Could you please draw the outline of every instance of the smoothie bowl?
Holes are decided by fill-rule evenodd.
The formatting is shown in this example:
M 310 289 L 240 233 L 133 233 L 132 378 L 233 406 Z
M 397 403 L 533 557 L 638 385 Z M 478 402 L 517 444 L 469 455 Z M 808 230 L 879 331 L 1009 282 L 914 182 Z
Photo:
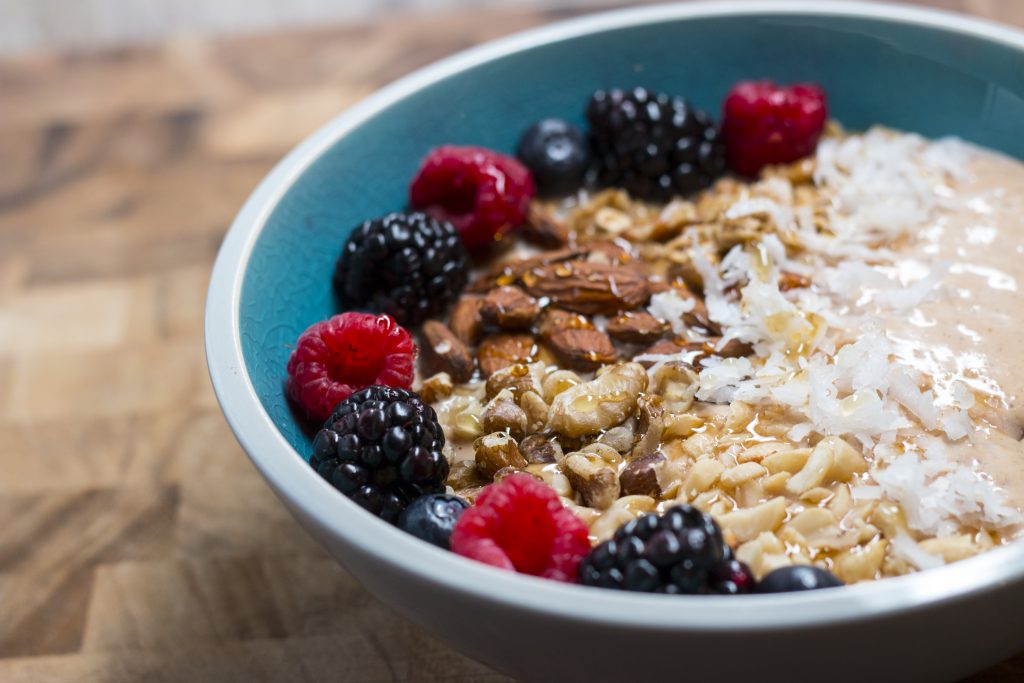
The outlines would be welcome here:
M 470 51 L 411 75 L 339 117 L 296 149 L 262 183 L 233 224 L 215 266 L 206 315 L 210 371 L 225 414 L 249 456 L 302 524 L 370 590 L 465 653 L 524 680 L 597 680 L 654 675 L 793 680 L 809 669 L 836 679 L 953 680 L 1024 646 L 1024 452 L 1016 264 L 1024 255 L 1024 137 L 1024 35 L 940 13 L 857 4 L 756 3 L 669 6 L 607 14 L 534 31 Z M 906 655 L 927 644 L 928 657 Z

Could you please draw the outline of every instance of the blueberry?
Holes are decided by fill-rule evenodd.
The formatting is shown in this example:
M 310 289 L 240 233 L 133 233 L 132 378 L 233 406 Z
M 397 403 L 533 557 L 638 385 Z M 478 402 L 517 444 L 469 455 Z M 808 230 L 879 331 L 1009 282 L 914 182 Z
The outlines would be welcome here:
M 774 593 L 800 591 L 834 587 L 844 585 L 842 581 L 825 569 L 808 565 L 793 565 L 774 570 L 766 575 L 757 587 L 757 592 L 764 593 Z
M 445 494 L 430 494 L 417 499 L 404 510 L 398 519 L 398 527 L 416 537 L 445 549 L 449 549 L 449 540 L 455 524 L 461 515 L 469 506 L 465 500 L 456 496 Z
M 516 156 L 531 171 L 540 196 L 563 196 L 573 193 L 581 186 L 590 160 L 588 144 L 584 135 L 578 128 L 561 119 L 549 118 L 534 123 L 524 132 L 517 145 Z

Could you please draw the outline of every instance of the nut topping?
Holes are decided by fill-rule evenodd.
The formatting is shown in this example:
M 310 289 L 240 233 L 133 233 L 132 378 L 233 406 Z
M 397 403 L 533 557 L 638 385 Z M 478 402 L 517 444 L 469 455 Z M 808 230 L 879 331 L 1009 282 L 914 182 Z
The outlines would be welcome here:
M 540 309 L 537 301 L 517 287 L 505 286 L 490 291 L 483 300 L 480 312 L 484 320 L 505 329 L 527 329 L 535 322 Z
M 563 435 L 573 437 L 597 433 L 621 423 L 636 410 L 638 396 L 647 386 L 647 373 L 640 364 L 630 362 L 605 367 L 594 380 L 574 386 L 556 395 L 552 402 L 548 417 L 548 426 Z
M 464 295 L 455 305 L 450 316 L 450 328 L 453 334 L 464 344 L 468 346 L 474 344 L 482 325 L 482 318 L 480 310 L 482 305 L 481 299 Z
M 495 474 L 504 468 L 511 467 L 519 469 L 524 468 L 529 464 L 521 454 L 515 440 L 508 433 L 498 432 L 480 437 L 474 442 L 475 460 L 478 472 L 487 479 L 493 479 Z
M 645 495 L 656 497 L 662 492 L 658 477 L 659 471 L 666 463 L 665 457 L 660 452 L 654 452 L 640 457 L 631 459 L 620 473 L 620 482 L 623 495 Z
M 650 295 L 647 279 L 631 267 L 589 262 L 572 261 L 565 263 L 551 264 L 534 268 L 520 277 L 527 292 L 536 297 L 545 297 L 560 307 L 580 313 L 610 315 L 621 311 L 632 310 L 646 303 Z
M 499 370 L 518 364 L 527 364 L 532 362 L 536 354 L 537 350 L 534 338 L 528 334 L 500 334 L 486 338 L 478 347 L 478 361 L 482 372 L 485 377 L 489 377 Z
M 606 332 L 611 338 L 624 343 L 641 344 L 650 344 L 660 339 L 667 329 L 667 325 L 645 311 L 632 311 L 619 314 L 611 319 L 606 326 Z
M 546 438 L 540 434 L 532 434 L 521 441 L 520 448 L 521 453 L 531 465 L 541 465 L 554 463 L 562 459 L 562 451 L 561 447 L 556 440 Z
M 517 404 L 511 391 L 505 388 L 486 405 L 480 419 L 485 432 L 495 432 L 504 431 L 510 434 L 515 438 L 521 438 L 527 429 L 527 416 L 524 410 Z
M 616 353 L 611 341 L 607 335 L 595 329 L 577 329 L 569 328 L 555 331 L 546 340 L 557 358 L 562 365 L 578 370 L 592 370 L 615 361 Z
M 454 382 L 462 383 L 468 381 L 472 377 L 474 366 L 473 358 L 466 347 L 447 326 L 437 320 L 426 320 L 422 325 L 421 330 L 424 342 L 421 349 L 424 362 L 435 372 L 443 372 L 448 374 Z
M 601 510 L 606 509 L 612 505 L 618 497 L 620 492 L 620 485 L 618 476 L 612 468 L 602 464 L 601 457 L 582 453 L 569 453 L 565 458 L 562 464 L 562 468 L 573 489 L 579 493 L 586 505 Z

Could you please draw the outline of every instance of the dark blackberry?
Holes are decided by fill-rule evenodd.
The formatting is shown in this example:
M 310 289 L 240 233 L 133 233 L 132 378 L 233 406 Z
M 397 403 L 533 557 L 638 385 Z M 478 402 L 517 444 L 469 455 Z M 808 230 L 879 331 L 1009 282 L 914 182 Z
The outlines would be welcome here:
M 669 509 L 662 517 L 652 514 L 643 516 L 629 522 L 618 529 L 613 538 L 598 545 L 580 564 L 579 581 L 585 585 L 636 591 L 672 594 L 744 593 L 752 591 L 754 581 L 748 568 L 733 558 L 718 526 L 710 516 L 687 504 Z
M 337 263 L 335 274 L 335 286 L 346 307 L 363 309 L 373 313 L 388 313 L 405 326 L 417 325 L 427 318 L 440 315 L 458 296 L 468 280 L 470 264 L 468 254 L 452 224 L 415 212 L 411 213 L 392 213 L 363 223 L 352 232 Z
M 631 91 L 618 90 L 598 91 L 591 97 L 586 110 L 594 162 L 592 178 L 598 185 L 622 187 L 635 197 L 653 201 L 666 201 L 675 195 L 688 195 L 710 186 L 726 169 L 726 151 L 718 130 L 706 113 L 690 106 L 684 99 L 637 88 Z
M 443 432 L 433 409 L 422 402 L 416 394 L 403 389 L 374 385 L 353 394 L 338 405 L 330 418 L 314 439 L 310 465 L 338 490 L 372 513 L 393 524 L 409 504 L 424 495 L 444 492 L 450 465 L 441 451 L 445 442 Z

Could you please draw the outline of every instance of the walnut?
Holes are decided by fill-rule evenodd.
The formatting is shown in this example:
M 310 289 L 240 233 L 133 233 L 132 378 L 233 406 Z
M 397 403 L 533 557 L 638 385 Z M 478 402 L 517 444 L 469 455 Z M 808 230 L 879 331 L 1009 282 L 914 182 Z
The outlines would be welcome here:
M 449 325 L 452 332 L 463 344 L 470 346 L 474 344 L 482 325 L 482 317 L 480 311 L 482 304 L 481 298 L 467 296 L 462 296 L 455 305 L 449 319 Z
M 635 439 L 633 420 L 628 420 L 620 425 L 613 427 L 602 434 L 599 440 L 600 443 L 606 444 L 614 449 L 620 454 L 624 454 L 632 450 Z
M 604 367 L 593 381 L 580 384 L 558 394 L 552 401 L 548 416 L 548 427 L 565 436 L 574 437 L 597 433 L 621 423 L 636 409 L 638 395 L 647 387 L 647 373 L 640 364 L 630 362 Z
M 475 461 L 469 460 L 455 462 L 451 467 L 446 484 L 457 491 L 476 486 L 481 486 L 487 483 L 485 479 L 481 476 Z
M 518 397 L 527 391 L 540 392 L 546 366 L 541 361 L 529 364 L 515 364 L 499 370 L 488 377 L 485 386 L 486 396 L 490 399 L 506 388 L 510 390 Z
M 503 286 L 488 292 L 484 298 L 481 306 L 480 313 L 485 321 L 505 329 L 528 329 L 533 325 L 540 311 L 537 300 L 527 294 L 517 287 L 511 286 Z
M 620 487 L 618 476 L 613 468 L 606 466 L 600 457 L 594 455 L 577 452 L 566 455 L 561 465 L 564 473 L 575 491 L 579 493 L 585 504 L 591 507 L 604 510 L 609 507 L 619 497 Z
M 529 465 L 521 454 L 515 440 L 506 431 L 484 435 L 474 442 L 475 460 L 479 473 L 487 479 L 493 479 L 495 473 L 507 467 L 522 469 Z
M 699 376 L 695 369 L 688 364 L 678 361 L 672 361 L 663 365 L 656 370 L 653 378 L 657 392 L 663 399 L 665 410 L 674 413 L 681 413 L 687 411 L 692 406 L 696 393 L 699 388 Z
M 620 474 L 621 489 L 624 495 L 647 495 L 655 497 L 661 495 L 662 489 L 659 479 L 659 471 L 666 465 L 666 459 L 660 452 L 654 452 L 649 454 L 630 459 Z
M 538 393 L 531 391 L 526 391 L 521 393 L 519 403 L 527 418 L 526 432 L 536 432 L 542 429 L 546 422 L 549 406 Z
M 509 466 L 499 470 L 494 474 L 493 481 L 495 483 L 499 482 L 503 479 L 514 474 L 526 474 L 532 477 L 538 481 L 543 482 L 543 478 L 537 474 L 521 468 Z
M 547 438 L 539 434 L 533 434 L 524 438 L 519 445 L 520 452 L 531 465 L 541 465 L 554 463 L 562 460 L 563 456 L 561 447 L 556 440 Z
M 439 321 L 428 319 L 421 326 L 423 341 L 420 348 L 425 365 L 435 372 L 447 372 L 455 383 L 464 383 L 471 379 L 474 368 L 474 360 L 466 346 L 449 328 Z
M 421 399 L 426 403 L 434 403 L 440 400 L 447 398 L 453 394 L 454 386 L 451 376 L 447 372 L 442 372 L 429 377 L 422 382 L 419 392 Z
M 527 292 L 536 297 L 546 297 L 556 306 L 579 313 L 608 315 L 637 308 L 646 303 L 650 295 L 647 279 L 637 271 L 627 266 L 575 261 L 536 267 L 520 278 Z
M 485 407 L 481 416 L 481 420 L 484 431 L 490 433 L 503 431 L 507 432 L 517 439 L 522 437 L 527 427 L 527 414 L 516 402 L 512 392 L 506 388 L 493 398 Z
M 664 417 L 664 410 L 661 397 L 645 395 L 638 400 L 639 430 L 642 435 L 633 448 L 630 455 L 631 459 L 642 457 L 655 453 L 661 445 L 665 422 Z
M 489 377 L 499 370 L 517 364 L 524 364 L 532 362 L 536 356 L 537 350 L 534 338 L 528 334 L 500 334 L 489 337 L 482 342 L 478 349 L 478 360 L 481 370 L 485 377 Z
M 651 344 L 663 336 L 668 329 L 667 325 L 645 311 L 629 311 L 612 318 L 607 324 L 605 329 L 609 337 L 621 342 L 636 344 Z
M 546 402 L 551 403 L 558 394 L 582 383 L 582 379 L 572 371 L 566 370 L 557 370 L 544 377 L 542 384 L 542 395 Z

